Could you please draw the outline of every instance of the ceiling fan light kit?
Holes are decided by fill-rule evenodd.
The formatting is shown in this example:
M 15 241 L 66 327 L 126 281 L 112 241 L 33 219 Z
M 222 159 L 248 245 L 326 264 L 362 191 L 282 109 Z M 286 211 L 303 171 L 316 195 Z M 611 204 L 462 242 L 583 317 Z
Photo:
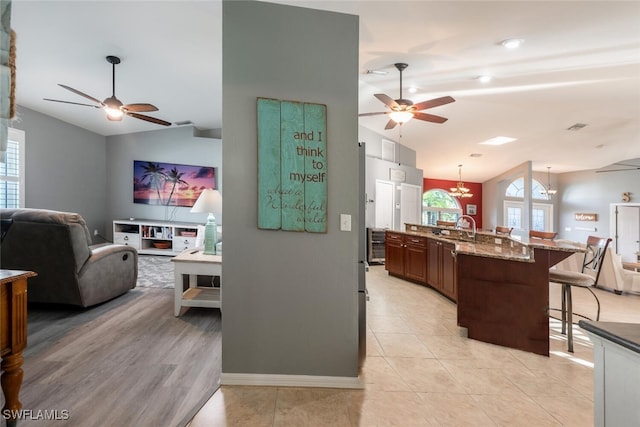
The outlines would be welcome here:
M 413 118 L 413 114 L 411 112 L 407 111 L 393 111 L 389 113 L 389 118 L 397 123 L 398 123 L 402 124 L 407 122 Z
M 106 114 L 108 119 L 112 121 L 121 121 L 124 115 L 124 114 L 121 108 L 123 105 L 116 97 L 111 97 L 106 99 L 102 103 L 106 105 L 103 108 Z
M 115 96 L 115 66 L 121 62 L 120 58 L 110 55 L 105 58 L 112 66 L 112 95 L 103 101 L 97 99 L 78 90 L 62 84 L 60 86 L 76 94 L 92 101 L 98 105 L 85 104 L 67 101 L 44 98 L 45 100 L 49 101 L 99 108 L 104 109 L 108 121 L 121 121 L 125 115 L 156 124 L 170 127 L 171 123 L 154 117 L 143 115 L 137 113 L 144 112 L 151 112 L 159 110 L 154 105 L 146 103 L 124 104 Z
M 405 63 L 395 63 L 394 65 L 400 73 L 400 95 L 398 99 L 394 99 L 385 94 L 375 94 L 374 96 L 384 103 L 388 110 L 383 112 L 365 113 L 359 114 L 360 117 L 387 114 L 390 119 L 385 126 L 385 130 L 393 129 L 398 124 L 402 124 L 414 118 L 418 120 L 426 121 L 436 123 L 444 123 L 448 119 L 443 117 L 421 112 L 423 110 L 447 104 L 455 101 L 452 97 L 448 96 L 425 101 L 415 104 L 411 100 L 403 98 L 402 89 L 402 73 L 409 65 Z

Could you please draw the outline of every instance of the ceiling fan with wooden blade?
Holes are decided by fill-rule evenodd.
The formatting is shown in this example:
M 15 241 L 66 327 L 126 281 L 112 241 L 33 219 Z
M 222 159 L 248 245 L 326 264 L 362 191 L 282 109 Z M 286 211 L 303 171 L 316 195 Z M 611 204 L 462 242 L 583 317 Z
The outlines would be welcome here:
M 402 124 L 413 118 L 419 120 L 437 123 L 444 123 L 448 119 L 443 117 L 435 115 L 419 112 L 423 110 L 436 107 L 456 101 L 453 97 L 447 96 L 421 102 L 414 104 L 411 100 L 403 98 L 402 91 L 402 73 L 409 65 L 405 63 L 394 63 L 395 67 L 400 71 L 400 95 L 399 99 L 394 99 L 385 94 L 375 94 L 374 96 L 386 105 L 389 109 L 388 111 L 359 114 L 359 117 L 387 114 L 390 118 L 385 127 L 385 130 L 392 129 L 399 123 Z
M 71 87 L 61 84 L 59 86 L 89 100 L 93 101 L 96 104 L 90 104 L 44 98 L 44 100 L 75 105 L 85 106 L 102 109 L 105 111 L 108 120 L 113 121 L 121 121 L 124 115 L 138 119 L 165 126 L 170 126 L 171 123 L 151 116 L 143 115 L 137 113 L 158 111 L 158 108 L 151 104 L 145 103 L 123 104 L 115 95 L 115 66 L 121 62 L 120 58 L 111 55 L 106 57 L 107 62 L 112 63 L 112 95 L 103 101 L 101 101 L 89 95 Z

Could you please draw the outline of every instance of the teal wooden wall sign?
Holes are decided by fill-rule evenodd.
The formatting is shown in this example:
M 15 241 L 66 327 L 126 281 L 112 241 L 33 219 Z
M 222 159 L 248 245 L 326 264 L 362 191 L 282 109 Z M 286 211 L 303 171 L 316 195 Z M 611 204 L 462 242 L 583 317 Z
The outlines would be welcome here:
M 280 229 L 290 231 L 327 232 L 327 158 L 326 129 L 326 105 L 264 98 L 257 98 L 258 145 L 258 227 L 262 229 Z

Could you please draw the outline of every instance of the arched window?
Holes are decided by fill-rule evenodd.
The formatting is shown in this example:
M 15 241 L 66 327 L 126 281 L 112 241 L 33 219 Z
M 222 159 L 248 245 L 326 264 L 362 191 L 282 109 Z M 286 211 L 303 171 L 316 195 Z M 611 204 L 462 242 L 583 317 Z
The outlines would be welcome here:
M 505 195 L 506 197 L 515 198 L 524 198 L 524 178 L 520 177 L 512 182 L 507 188 Z M 546 190 L 545 186 L 540 183 L 536 180 L 532 178 L 532 198 L 542 200 L 549 200 L 549 196 L 546 194 Z
M 460 204 L 457 199 L 449 195 L 448 191 L 441 189 L 432 189 L 423 193 L 423 206 L 422 225 L 436 225 L 436 220 L 449 221 L 457 221 L 458 217 L 463 214 Z
M 532 222 L 530 225 L 530 229 L 538 231 L 553 231 L 553 205 L 549 202 L 550 198 L 546 192 L 546 187 L 536 180 L 532 178 L 532 183 L 531 198 L 538 201 L 532 203 Z M 523 201 L 524 197 L 524 178 L 520 177 L 512 182 L 507 188 L 505 192 L 505 197 L 512 200 L 504 200 L 504 211 L 503 213 L 506 225 L 517 230 L 523 230 L 523 225 L 524 205 Z

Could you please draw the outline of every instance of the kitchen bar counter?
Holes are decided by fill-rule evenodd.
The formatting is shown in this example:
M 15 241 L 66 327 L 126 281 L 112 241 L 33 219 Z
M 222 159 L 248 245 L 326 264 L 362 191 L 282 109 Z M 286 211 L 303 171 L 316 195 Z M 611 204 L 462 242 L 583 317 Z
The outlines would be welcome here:
M 576 252 L 585 251 L 581 246 L 562 241 L 520 240 L 507 236 L 481 231 L 472 240 L 465 231 L 451 228 L 407 224 L 404 234 L 454 244 L 456 295 L 458 325 L 467 329 L 469 338 L 549 356 L 549 268 Z
M 519 239 L 486 231 L 477 231 L 474 239 L 468 236 L 466 231 L 449 227 L 441 227 L 412 224 L 407 224 L 404 234 L 431 238 L 446 242 L 453 242 L 456 246 L 456 252 L 476 256 L 498 258 L 524 262 L 535 262 L 535 248 L 560 252 L 568 252 L 568 256 L 576 252 L 585 251 L 582 247 L 568 241 L 560 240 L 548 240 L 523 238 Z

